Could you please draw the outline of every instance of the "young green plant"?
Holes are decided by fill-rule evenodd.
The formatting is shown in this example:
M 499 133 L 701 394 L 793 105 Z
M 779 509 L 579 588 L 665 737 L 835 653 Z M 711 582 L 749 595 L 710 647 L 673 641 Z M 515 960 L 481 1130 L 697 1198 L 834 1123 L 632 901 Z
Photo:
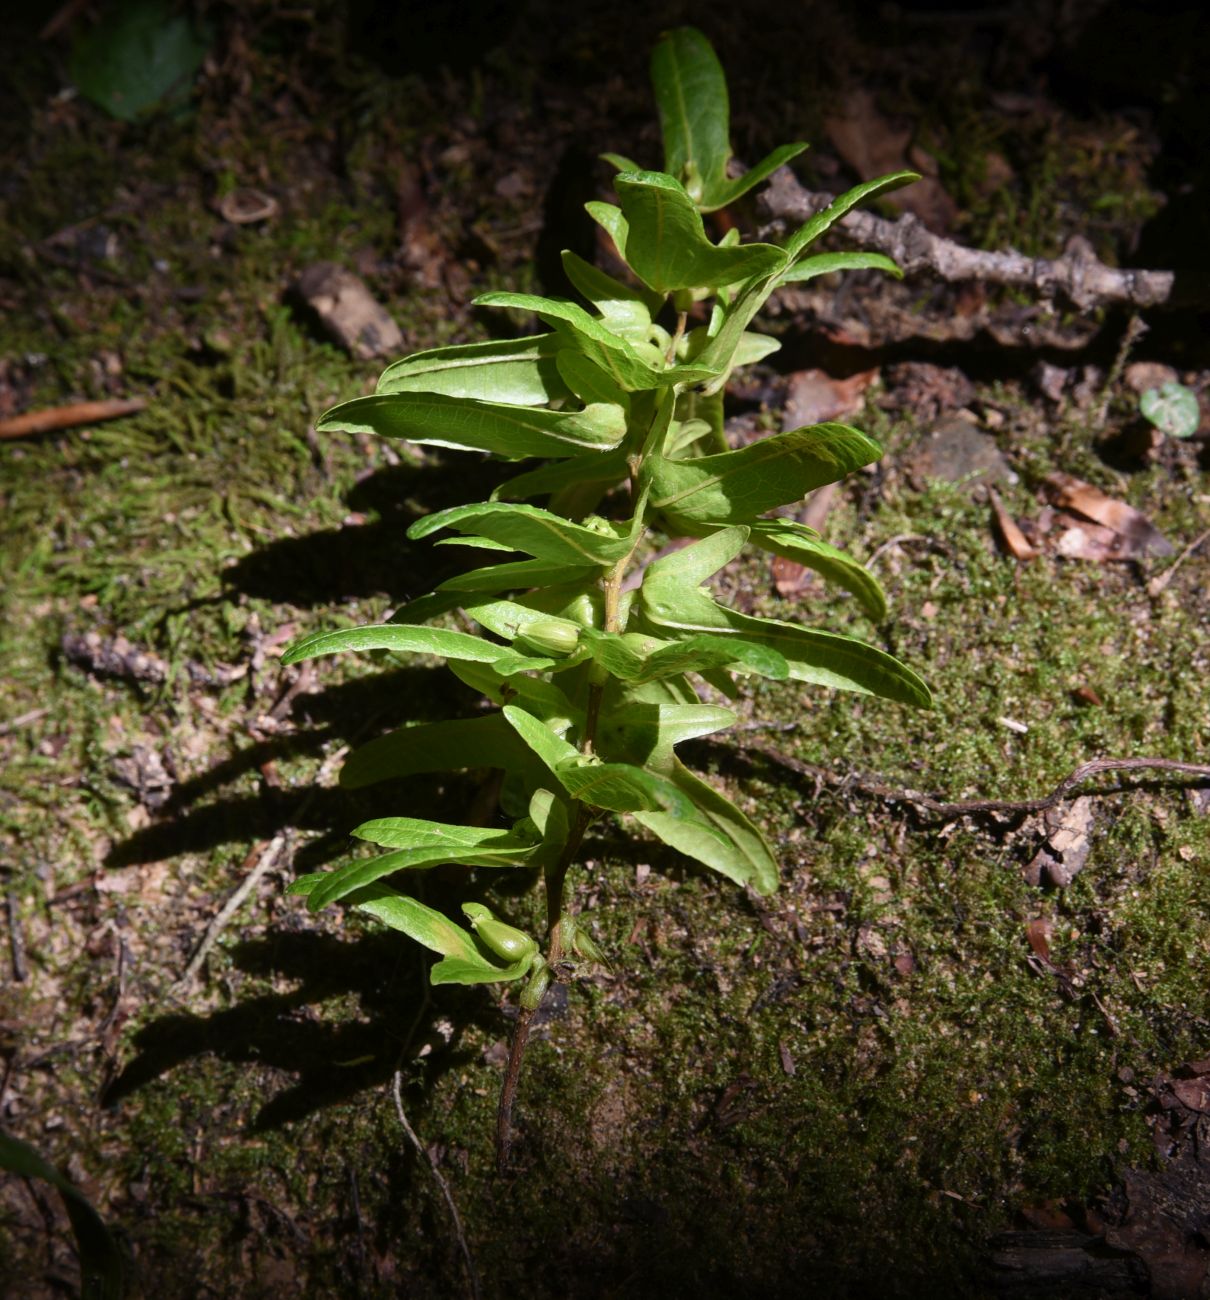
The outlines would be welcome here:
M 737 713 L 713 699 L 735 700 L 740 677 L 789 679 L 927 707 L 930 692 L 916 674 L 874 644 L 793 621 L 745 615 L 717 601 L 706 584 L 749 546 L 799 562 L 850 592 L 875 621 L 886 613 L 879 584 L 859 563 L 795 520 L 769 513 L 879 458 L 879 445 L 856 429 L 835 422 L 794 429 L 732 450 L 725 439 L 723 394 L 733 370 L 774 353 L 778 342 L 749 328 L 765 301 L 783 285 L 851 268 L 898 269 L 881 254 L 812 251 L 816 242 L 855 204 L 916 178 L 904 171 L 856 187 L 779 243 L 741 243 L 735 230 L 715 242 L 701 216 L 729 202 L 806 147 L 787 144 L 740 178 L 732 180 L 727 95 L 722 69 L 703 34 L 683 27 L 661 39 L 651 65 L 665 148 L 664 170 L 646 170 L 614 155 L 616 202 L 587 205 L 633 275 L 619 280 L 565 251 L 566 276 L 585 302 L 495 291 L 477 303 L 532 314 L 546 327 L 532 336 L 421 351 L 388 367 L 373 394 L 342 403 L 319 421 L 320 432 L 371 433 L 427 445 L 481 452 L 520 467 L 490 497 L 423 517 L 408 531 L 413 540 L 440 534 L 483 551 L 485 563 L 401 608 L 387 624 L 310 635 L 289 648 L 284 664 L 333 653 L 382 651 L 437 656 L 496 708 L 476 717 L 408 726 L 366 744 L 346 761 L 341 780 L 350 788 L 424 772 L 494 768 L 504 773 L 498 805 L 509 826 L 467 826 L 396 817 L 366 822 L 353 835 L 387 851 L 295 882 L 313 910 L 338 902 L 373 916 L 440 954 L 432 983 L 513 983 L 520 1008 L 498 1118 L 498 1154 L 507 1158 L 512 1103 L 530 1021 L 552 980 L 566 981 L 602 955 L 568 905 L 566 881 L 590 825 L 614 817 L 744 888 L 768 895 L 779 886 L 778 861 L 759 826 L 677 757 L 678 743 L 728 729 Z M 491 871 L 541 871 L 546 891 L 546 932 L 541 941 L 507 924 L 478 899 L 462 905 L 469 929 L 398 888 L 409 874 L 446 864 Z M 478 635 L 433 625 L 457 609 L 479 627 Z M 657 549 L 668 538 L 690 539 L 681 549 Z

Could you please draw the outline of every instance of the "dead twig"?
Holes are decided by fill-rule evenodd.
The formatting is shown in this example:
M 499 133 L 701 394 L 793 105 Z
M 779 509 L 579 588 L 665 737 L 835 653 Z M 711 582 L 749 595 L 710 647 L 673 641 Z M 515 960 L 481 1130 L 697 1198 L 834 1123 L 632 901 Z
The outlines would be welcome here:
M 134 398 L 84 402 L 29 412 L 0 422 L 0 439 L 14 439 L 113 419 L 140 412 L 148 406 L 146 399 Z
M 293 830 L 287 829 L 280 832 L 269 841 L 257 846 L 245 861 L 250 867 L 240 884 L 230 896 L 222 908 L 211 921 L 175 987 L 178 991 L 191 984 L 223 930 L 267 872 L 275 866 L 293 841 Z
M 1185 763 L 1174 760 L 1147 757 L 1091 760 L 1079 766 L 1045 796 L 1023 800 L 968 800 L 948 802 L 911 789 L 893 787 L 879 780 L 866 779 L 854 774 L 838 775 L 820 766 L 804 762 L 770 746 L 756 744 L 741 746 L 741 752 L 756 754 L 777 765 L 826 785 L 859 791 L 890 803 L 911 803 L 938 818 L 948 820 L 968 815 L 991 814 L 1028 814 L 1042 812 L 1058 804 L 1090 777 L 1111 771 L 1158 771 L 1210 779 L 1210 765 Z
M 1210 536 L 1210 529 L 1200 535 L 1187 547 L 1180 554 L 1171 566 L 1161 574 L 1149 581 L 1147 588 L 1148 595 L 1154 598 L 1159 596 L 1167 587 L 1180 565 L 1200 547 Z
M 461 1219 L 448 1182 L 442 1174 L 432 1153 L 425 1148 L 408 1120 L 403 1107 L 401 1088 L 402 1072 L 397 1070 L 393 1076 L 392 1093 L 398 1119 L 409 1141 L 418 1155 L 427 1162 L 433 1177 L 439 1188 L 449 1211 L 467 1274 L 469 1293 L 473 1300 L 480 1300 L 481 1294 L 479 1279 L 464 1231 Z
M 930 232 L 910 212 L 893 221 L 853 209 L 836 224 L 861 247 L 882 252 L 897 262 L 906 274 L 928 269 L 947 282 L 980 281 L 1028 288 L 1045 297 L 1061 292 L 1081 311 L 1122 302 L 1140 308 L 1181 305 L 1186 298 L 1205 299 L 1206 285 L 1191 285 L 1177 294 L 1178 276 L 1172 271 L 1110 268 L 1099 260 L 1088 241 L 1081 236 L 1071 237 L 1062 256 L 1053 260 L 1031 258 L 1012 249 L 992 252 L 968 248 Z M 802 223 L 829 206 L 835 196 L 806 190 L 786 167 L 776 172 L 759 200 L 765 212 L 775 220 Z

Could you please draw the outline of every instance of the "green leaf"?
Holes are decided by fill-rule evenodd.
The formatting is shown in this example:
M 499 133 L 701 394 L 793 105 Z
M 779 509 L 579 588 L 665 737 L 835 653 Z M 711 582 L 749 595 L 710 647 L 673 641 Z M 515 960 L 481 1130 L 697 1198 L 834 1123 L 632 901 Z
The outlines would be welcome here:
M 699 673 L 713 668 L 730 667 L 776 679 L 788 677 L 788 666 L 781 655 L 762 646 L 742 642 L 739 638 L 703 635 L 672 641 L 661 639 L 640 633 L 612 634 L 589 628 L 581 631 L 581 640 L 587 647 L 591 656 L 613 676 L 624 682 L 639 685 L 694 671 Z
M 403 728 L 368 742 L 356 750 L 346 761 L 340 775 L 340 785 L 347 789 L 359 788 L 381 781 L 423 773 L 485 767 L 507 770 L 526 764 L 528 751 L 498 712 L 483 716 L 422 724 Z
M 194 77 L 204 59 L 212 39 L 211 30 L 179 12 L 170 0 L 132 0 L 107 10 L 96 25 L 76 26 L 77 33 L 68 61 L 69 74 L 82 96 L 121 121 L 133 121 L 154 108 L 183 105 L 190 96 Z
M 729 98 L 724 72 L 708 39 L 696 28 L 685 26 L 666 33 L 653 49 L 650 72 L 657 103 L 664 148 L 665 171 L 676 177 L 684 177 L 692 163 L 701 181 L 701 191 L 693 196 L 697 200 L 704 200 L 706 186 L 723 178 L 732 153 L 729 132 Z
M 591 581 L 599 575 L 599 567 L 570 567 L 566 564 L 534 559 L 498 565 L 486 566 L 446 580 L 438 586 L 438 591 L 493 593 L 514 590 L 523 590 L 566 581 Z
M 701 215 L 683 186 L 673 176 L 659 172 L 620 173 L 614 180 L 628 228 L 625 258 L 637 275 L 659 293 L 692 288 L 714 288 L 777 272 L 786 264 L 785 252 L 774 245 L 754 244 L 726 247 L 715 246 L 705 234 Z
M 920 179 L 919 174 L 911 171 L 899 171 L 862 183 L 838 197 L 826 208 L 812 217 L 787 240 L 785 249 L 791 265 L 798 261 L 805 249 L 855 206 L 866 199 L 913 182 Z
M 782 345 L 779 339 L 745 330 L 741 335 L 732 358 L 732 364 L 735 368 L 758 362 L 779 351 Z
M 577 566 L 610 566 L 628 554 L 633 542 L 628 538 L 594 530 L 537 507 L 516 503 L 486 502 L 451 508 L 424 517 L 408 528 L 409 539 L 418 540 L 444 528 L 489 538 L 548 562 Z
M 1157 388 L 1148 389 L 1140 398 L 1140 410 L 1145 419 L 1166 435 L 1179 438 L 1188 438 L 1198 431 L 1201 416 L 1197 397 L 1192 390 L 1178 383 L 1170 381 Z
M 411 625 L 383 624 L 315 633 L 307 636 L 292 644 L 282 656 L 281 663 L 287 665 L 324 655 L 343 651 L 362 652 L 383 649 L 401 653 L 428 654 L 447 658 L 497 664 L 515 659 L 515 652 L 509 647 L 497 645 L 467 633 Z M 512 667 L 512 671 L 537 670 L 551 667 L 553 660 L 535 657 L 531 662 Z
M 555 360 L 564 342 L 554 333 L 504 341 L 498 340 L 433 349 L 415 353 L 389 366 L 380 376 L 376 390 L 379 395 L 407 391 L 419 391 L 521 406 L 539 406 L 571 396 L 559 373 Z
M 660 386 L 664 382 L 659 364 L 660 359 L 654 348 L 642 346 L 615 333 L 575 303 L 564 300 L 545 298 L 523 293 L 493 292 L 476 298 L 475 305 L 509 307 L 533 312 L 555 327 L 566 345 L 583 354 L 607 373 L 619 387 L 627 391 L 640 391 Z
M 807 493 L 881 457 L 881 447 L 866 435 L 840 423 L 823 423 L 760 439 L 738 450 L 689 460 L 651 459 L 648 465 L 651 484 L 651 503 L 676 526 L 692 532 L 697 524 L 746 522 L 768 510 L 799 500 Z
M 494 490 L 493 496 L 503 499 L 518 499 L 551 494 L 571 487 L 594 484 L 598 485 L 602 494 L 616 484 L 625 480 L 629 472 L 627 457 L 624 449 L 609 452 L 587 454 L 551 463 L 515 476 Z
M 434 822 L 416 818 L 388 817 L 364 822 L 351 832 L 354 837 L 379 846 L 394 849 L 441 849 L 448 853 L 450 862 L 458 861 L 457 854 L 464 851 L 497 850 L 522 854 L 533 848 L 535 841 L 519 840 L 512 831 Z
M 741 176 L 710 187 L 705 201 L 700 205 L 702 212 L 709 212 L 727 206 L 770 176 L 775 171 L 809 148 L 807 142 L 792 142 L 775 149 Z
M 748 886 L 765 896 L 776 891 L 779 877 L 777 860 L 760 830 L 729 800 L 674 759 L 670 777 L 691 803 L 691 810 L 680 816 L 659 812 L 635 812 L 635 819 L 671 847 L 741 885 Z
M 654 49 L 650 66 L 664 142 L 665 171 L 685 180 L 692 198 L 705 211 L 711 211 L 730 203 L 808 146 L 801 142 L 780 147 L 739 180 L 729 180 L 725 174 L 732 155 L 729 133 L 729 100 L 724 72 L 707 38 L 694 27 L 681 27 L 666 34 Z
M 661 309 L 663 298 L 645 289 L 633 288 L 617 280 L 568 249 L 561 254 L 565 272 L 576 289 L 596 307 L 608 329 L 624 338 L 647 341 L 654 315 Z
M 877 622 L 886 617 L 886 599 L 881 587 L 869 570 L 844 552 L 821 540 L 806 526 L 789 520 L 774 519 L 752 521 L 749 541 L 755 546 L 811 569 L 855 596 L 869 615 Z
M 629 412 L 629 396 L 601 367 L 584 355 L 566 347 L 560 355 L 558 363 L 560 374 L 569 389 L 581 402 L 615 405 Z
M 60 1193 L 76 1242 L 80 1259 L 82 1300 L 121 1300 L 123 1289 L 124 1260 L 117 1242 L 96 1210 L 79 1189 L 30 1145 L 6 1133 L 0 1132 L 0 1168 L 24 1179 L 39 1179 L 54 1187 Z
M 675 787 L 661 777 L 626 763 L 601 762 L 581 753 L 542 722 L 516 706 L 506 705 L 503 710 L 505 718 L 571 797 L 593 807 L 612 811 L 657 810 L 680 807 L 685 801 Z
M 705 704 L 663 704 L 632 700 L 604 711 L 599 724 L 598 751 L 609 760 L 641 765 L 663 774 L 672 759 L 674 746 L 684 741 L 715 733 L 735 725 L 738 717 L 731 709 Z
M 603 160 L 619 171 L 639 170 L 638 165 L 627 157 L 614 152 L 609 152 L 598 155 Z
M 628 235 L 628 228 L 626 220 L 620 208 L 612 204 L 596 200 L 585 203 L 585 210 L 606 232 L 614 243 L 616 251 L 622 259 L 626 261 L 626 250 Z
M 416 843 L 373 858 L 355 860 L 323 874 L 321 880 L 309 890 L 308 907 L 316 911 L 362 888 L 398 872 L 420 870 L 442 865 L 458 865 L 487 868 L 519 868 L 529 866 L 536 846 L 536 842 L 519 840 L 506 831 L 478 844 L 459 843 L 459 837 L 452 835 L 429 842 Z M 385 829 L 369 831 L 370 842 L 382 842 L 375 836 L 384 837 L 389 843 L 393 831 Z M 388 822 L 402 822 L 409 819 L 384 819 L 379 822 L 366 823 L 362 829 L 383 826 Z M 406 840 L 409 832 L 400 830 L 397 837 Z
M 527 710 L 562 731 L 570 725 L 574 711 L 566 695 L 556 683 L 537 676 L 522 675 L 504 679 L 488 665 L 464 663 L 455 663 L 450 665 L 452 671 L 460 680 L 498 705 L 510 702 L 518 703 Z
M 491 959 L 470 933 L 438 912 L 384 885 L 375 884 L 356 892 L 346 900 L 358 910 L 373 916 L 393 929 L 399 930 L 423 945 L 443 955 L 443 960 L 431 968 L 430 981 L 435 985 L 452 983 L 471 984 L 512 981 L 523 977 L 532 963 L 532 959 L 502 966 Z
M 792 265 L 777 277 L 778 285 L 808 281 L 821 275 L 852 270 L 875 269 L 884 271 L 901 280 L 903 272 L 896 263 L 882 254 L 870 252 L 839 252 L 819 255 L 807 258 Z
M 407 440 L 413 443 L 490 452 L 513 460 L 532 456 L 549 458 L 570 457 L 586 450 L 607 450 L 620 444 L 626 433 L 625 412 L 619 407 L 593 404 L 578 412 L 553 411 L 422 392 L 394 392 L 353 399 L 327 411 L 315 427 L 321 432 L 370 433 Z
M 931 707 L 931 693 L 918 676 L 887 653 L 866 643 L 838 634 L 778 620 L 749 617 L 719 605 L 698 585 L 736 555 L 749 534 L 746 528 L 727 528 L 649 566 L 639 596 L 643 620 L 658 631 L 664 629 L 692 632 L 737 633 L 784 656 L 792 679 L 883 697 L 923 707 Z

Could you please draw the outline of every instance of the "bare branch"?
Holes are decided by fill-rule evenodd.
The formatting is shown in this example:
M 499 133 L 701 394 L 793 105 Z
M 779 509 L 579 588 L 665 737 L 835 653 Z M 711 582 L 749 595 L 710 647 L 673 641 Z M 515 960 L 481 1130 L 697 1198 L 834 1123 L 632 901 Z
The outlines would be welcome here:
M 757 744 L 741 746 L 741 752 L 758 755 L 778 766 L 830 786 L 856 790 L 891 803 L 911 803 L 937 818 L 949 820 L 968 815 L 996 813 L 1005 814 L 1028 814 L 1044 811 L 1059 803 L 1091 776 L 1110 771 L 1155 771 L 1202 778 L 1210 783 L 1210 765 L 1185 763 L 1174 760 L 1147 757 L 1091 760 L 1079 766 L 1045 796 L 1023 800 L 970 800 L 947 802 L 911 789 L 893 787 L 880 780 L 863 778 L 853 774 L 840 776 L 820 766 L 806 763 L 771 746 Z M 1093 795 L 1108 793 L 1093 791 Z
M 878 250 L 894 259 L 907 275 L 927 269 L 949 283 L 974 280 L 1027 288 L 1046 298 L 1062 292 L 1080 311 L 1116 304 L 1128 304 L 1140 308 L 1178 305 L 1176 272 L 1112 268 L 1099 261 L 1088 241 L 1079 235 L 1071 237 L 1062 256 L 1054 260 L 1030 258 L 1012 249 L 992 252 L 968 248 L 930 232 L 910 213 L 892 221 L 855 209 L 847 213 L 836 225 L 863 248 Z M 800 224 L 828 206 L 835 196 L 806 190 L 786 167 L 777 171 L 760 197 L 760 205 L 771 219 Z

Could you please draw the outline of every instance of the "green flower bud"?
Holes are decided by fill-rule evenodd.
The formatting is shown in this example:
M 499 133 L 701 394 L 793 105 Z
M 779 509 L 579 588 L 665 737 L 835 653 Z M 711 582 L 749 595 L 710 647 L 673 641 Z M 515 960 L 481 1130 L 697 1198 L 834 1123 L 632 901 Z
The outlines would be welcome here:
M 511 963 L 516 963 L 533 957 L 539 951 L 537 942 L 522 931 L 496 919 L 489 909 L 479 903 L 464 903 L 462 909 L 470 921 L 477 936 L 492 953 Z
M 524 627 L 519 633 L 517 639 L 526 645 L 553 655 L 568 655 L 577 647 L 580 629 L 572 621 L 552 617 L 536 619 Z

